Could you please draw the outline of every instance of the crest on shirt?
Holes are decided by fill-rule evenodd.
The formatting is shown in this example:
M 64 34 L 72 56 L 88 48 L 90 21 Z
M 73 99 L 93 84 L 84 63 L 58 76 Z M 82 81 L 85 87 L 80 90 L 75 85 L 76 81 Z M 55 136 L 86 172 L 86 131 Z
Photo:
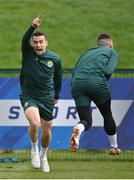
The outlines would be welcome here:
M 28 102 L 25 102 L 24 106 L 25 108 L 30 104 Z
M 49 68 L 53 67 L 53 61 L 49 60 L 47 63 L 47 65 Z

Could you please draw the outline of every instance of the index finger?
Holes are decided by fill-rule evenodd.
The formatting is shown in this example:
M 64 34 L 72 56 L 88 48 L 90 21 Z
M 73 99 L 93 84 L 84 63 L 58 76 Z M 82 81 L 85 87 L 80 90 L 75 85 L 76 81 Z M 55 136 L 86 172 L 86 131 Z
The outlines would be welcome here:
M 40 12 L 39 11 L 36 17 L 38 17 L 40 19 L 42 13 Z

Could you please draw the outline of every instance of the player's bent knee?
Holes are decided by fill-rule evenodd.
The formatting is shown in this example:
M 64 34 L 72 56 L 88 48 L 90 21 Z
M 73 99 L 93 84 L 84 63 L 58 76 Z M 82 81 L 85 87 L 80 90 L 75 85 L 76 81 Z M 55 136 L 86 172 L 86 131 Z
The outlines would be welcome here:
M 40 122 L 30 122 L 30 126 L 34 129 L 38 129 L 40 126 Z

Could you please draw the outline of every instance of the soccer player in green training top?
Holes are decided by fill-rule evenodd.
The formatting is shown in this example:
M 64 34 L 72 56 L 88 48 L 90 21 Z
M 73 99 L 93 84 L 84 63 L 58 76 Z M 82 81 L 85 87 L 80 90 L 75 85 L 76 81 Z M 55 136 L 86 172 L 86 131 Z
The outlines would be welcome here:
M 37 168 L 41 168 L 41 170 L 45 172 L 49 172 L 50 170 L 47 159 L 47 154 L 48 146 L 50 142 L 51 138 L 51 134 L 52 122 L 53 117 L 52 113 L 54 105 L 58 102 L 59 97 L 61 88 L 62 72 L 61 63 L 59 55 L 54 52 L 47 49 L 48 43 L 47 38 L 45 33 L 40 31 L 34 32 L 37 27 L 41 25 L 41 21 L 40 17 L 36 17 L 33 21 L 32 24 L 26 32 L 22 40 L 22 67 L 20 76 L 21 92 L 20 98 L 24 111 L 25 115 L 29 122 L 29 132 L 31 143 L 31 162 L 33 167 Z M 39 154 L 38 141 L 38 129 L 41 125 L 41 149 Z M 31 38 L 31 43 L 30 41 Z
M 91 106 L 91 101 L 93 101 L 97 106 L 104 119 L 104 129 L 108 137 L 110 144 L 111 148 L 110 149 L 109 154 L 112 155 L 120 154 L 121 151 L 118 147 L 117 140 L 116 125 L 112 115 L 111 108 L 111 97 L 110 92 L 108 86 L 108 81 L 110 78 L 117 65 L 118 56 L 117 52 L 113 48 L 113 41 L 111 35 L 103 33 L 99 35 L 98 40 L 98 46 L 94 48 L 88 50 L 81 55 L 75 67 L 73 72 L 72 85 L 72 95 L 75 101 L 76 106 L 80 120 L 80 121 L 73 129 L 73 130 L 70 142 L 70 148 L 74 151 L 78 150 L 79 144 L 80 136 L 82 132 L 87 130 L 91 127 L 92 123 Z

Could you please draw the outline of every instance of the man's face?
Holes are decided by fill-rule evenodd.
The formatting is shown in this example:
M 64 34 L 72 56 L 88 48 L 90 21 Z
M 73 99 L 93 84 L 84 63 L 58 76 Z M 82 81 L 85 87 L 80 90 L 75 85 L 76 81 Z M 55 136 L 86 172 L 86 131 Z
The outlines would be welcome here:
M 32 47 L 33 47 L 36 54 L 40 56 L 41 55 L 46 51 L 46 47 L 48 46 L 48 43 L 44 36 L 45 35 L 40 35 L 42 36 L 33 36 L 32 39 Z

